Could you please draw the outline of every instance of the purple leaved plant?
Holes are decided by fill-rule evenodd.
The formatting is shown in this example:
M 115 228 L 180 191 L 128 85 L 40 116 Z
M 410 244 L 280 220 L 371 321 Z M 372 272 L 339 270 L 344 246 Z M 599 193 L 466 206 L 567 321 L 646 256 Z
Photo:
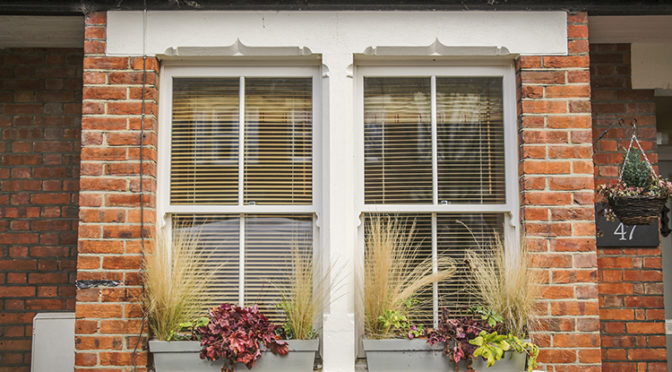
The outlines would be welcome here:
M 261 344 L 275 354 L 284 355 L 288 353 L 287 343 L 278 341 L 275 334 L 276 326 L 267 319 L 255 306 L 243 308 L 225 303 L 211 310 L 209 314 L 210 319 L 207 325 L 196 329 L 196 333 L 200 336 L 202 349 L 200 354 L 201 358 L 213 361 L 224 359 L 223 372 L 233 372 L 237 363 L 245 364 L 248 369 L 252 368 L 261 356 Z

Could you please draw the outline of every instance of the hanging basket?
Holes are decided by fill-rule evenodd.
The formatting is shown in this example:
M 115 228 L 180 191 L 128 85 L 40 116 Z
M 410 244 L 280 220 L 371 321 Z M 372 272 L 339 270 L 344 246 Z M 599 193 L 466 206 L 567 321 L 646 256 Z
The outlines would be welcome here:
M 626 225 L 647 225 L 657 221 L 668 198 L 666 197 L 658 198 L 638 196 L 636 197 L 621 197 L 609 198 L 608 201 L 610 207 L 618 219 Z

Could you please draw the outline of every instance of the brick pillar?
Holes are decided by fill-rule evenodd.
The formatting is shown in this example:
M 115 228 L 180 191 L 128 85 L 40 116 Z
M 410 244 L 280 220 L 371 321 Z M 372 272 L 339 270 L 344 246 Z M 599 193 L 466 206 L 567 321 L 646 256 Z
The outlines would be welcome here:
M 662 254 L 661 247 L 644 249 L 612 248 L 599 248 L 598 253 L 602 354 L 604 371 L 667 371 L 666 361 L 666 345 L 664 321 Z M 596 183 L 615 182 L 623 159 L 623 151 L 628 145 L 631 132 L 629 124 L 636 117 L 639 126 L 638 137 L 650 160 L 655 164 L 657 157 L 655 150 L 656 124 L 654 90 L 633 90 L 631 85 L 630 44 L 591 44 L 591 77 L 594 127 L 593 135 L 596 139 L 613 123 L 623 118 L 627 127 L 611 129 L 595 146 Z
M 76 371 L 104 370 L 109 371 L 129 371 L 132 365 L 131 355 L 139 333 L 142 313 L 141 300 L 141 273 L 142 257 L 140 235 L 139 154 L 142 87 L 142 58 L 105 57 L 106 13 L 93 13 L 86 16 L 85 39 L 80 198 L 79 253 L 77 277 L 79 281 L 95 279 L 120 281 L 120 285 L 115 287 L 100 287 L 77 290 L 76 317 Z M 144 144 L 145 234 L 152 234 L 155 220 L 156 158 L 156 118 L 158 90 L 158 62 L 151 57 L 147 62 L 146 114 Z M 142 343 L 136 359 L 140 371 L 145 369 L 147 356 Z
M 597 261 L 593 199 L 594 182 L 593 178 L 590 85 L 587 14 L 571 12 L 568 16 L 568 56 L 524 56 L 518 61 L 521 162 L 522 217 L 532 262 L 545 280 L 538 307 L 541 324 L 532 337 L 542 347 L 539 368 L 557 372 L 576 371 L 600 371 L 601 365 L 598 302 Z
M 76 252 L 81 94 L 81 73 L 82 49 L 17 48 L 0 50 L 0 319 L 0 372 L 21 372 L 30 370 L 31 352 L 32 320 L 37 312 L 74 311 L 75 293 L 74 287 Z

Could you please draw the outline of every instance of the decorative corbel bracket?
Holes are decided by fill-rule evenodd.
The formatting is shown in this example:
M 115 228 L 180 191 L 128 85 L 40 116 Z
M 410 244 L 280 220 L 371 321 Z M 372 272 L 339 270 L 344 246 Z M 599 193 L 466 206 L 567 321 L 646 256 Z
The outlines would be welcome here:
M 167 48 L 163 53 L 156 56 L 163 59 L 170 59 L 200 58 L 245 57 L 306 57 L 313 56 L 313 52 L 308 47 L 261 47 L 247 46 L 237 39 L 234 43 L 228 46 L 180 46 Z

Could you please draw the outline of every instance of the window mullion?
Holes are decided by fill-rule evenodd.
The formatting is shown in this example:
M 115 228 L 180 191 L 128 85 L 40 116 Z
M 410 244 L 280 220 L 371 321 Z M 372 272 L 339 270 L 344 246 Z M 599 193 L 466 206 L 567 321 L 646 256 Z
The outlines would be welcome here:
M 241 206 L 244 204 L 244 163 L 245 141 L 245 77 L 241 75 L 239 82 L 239 145 L 238 168 L 238 205 Z
M 438 137 L 437 122 L 437 108 L 436 85 L 436 76 L 432 75 L 431 78 L 431 133 L 432 157 L 432 182 L 433 204 L 438 205 L 438 142 L 437 135 Z
M 245 244 L 245 215 L 240 213 L 240 220 L 239 224 L 240 228 L 239 235 L 239 295 L 239 306 L 244 306 L 245 294 Z
M 437 217 L 437 213 L 432 213 L 431 218 L 431 225 L 432 255 L 432 271 L 435 275 L 438 271 L 438 254 Z M 432 315 L 434 329 L 438 328 L 439 305 L 438 302 L 438 283 L 435 281 L 433 284 L 433 294 L 432 298 L 433 310 L 433 317 Z
M 241 75 L 239 82 L 239 145 L 238 168 L 238 205 L 241 206 L 244 204 L 244 163 L 245 141 L 245 77 Z M 245 258 L 245 214 L 240 213 L 239 252 L 239 306 L 245 306 Z

